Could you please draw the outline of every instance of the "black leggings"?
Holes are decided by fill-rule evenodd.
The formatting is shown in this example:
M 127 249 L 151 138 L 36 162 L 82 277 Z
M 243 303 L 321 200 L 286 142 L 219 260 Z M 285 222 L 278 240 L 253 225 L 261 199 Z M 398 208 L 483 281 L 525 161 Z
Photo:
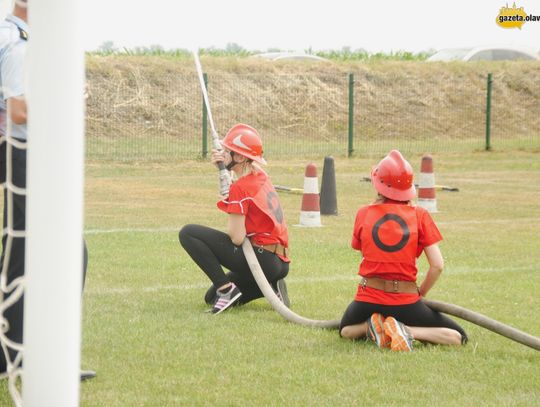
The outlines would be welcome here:
M 346 310 L 342 318 L 340 325 L 340 332 L 346 326 L 359 324 L 368 320 L 373 313 L 381 313 L 384 317 L 391 316 L 408 326 L 427 327 L 444 327 L 456 330 L 462 335 L 462 343 L 465 344 L 468 339 L 467 335 L 461 326 L 451 319 L 444 315 L 431 309 L 421 299 L 415 303 L 403 305 L 383 305 L 357 301 L 353 301 Z
M 181 229 L 179 235 L 180 243 L 190 256 L 209 278 L 213 284 L 205 295 L 205 302 L 212 304 L 216 294 L 216 289 L 230 282 L 236 284 L 242 293 L 238 304 L 244 304 L 263 296 L 251 272 L 241 247 L 233 244 L 230 238 L 226 233 L 204 226 L 192 224 L 188 224 Z M 286 277 L 289 270 L 289 264 L 280 259 L 277 255 L 268 251 L 255 249 L 255 253 L 261 267 L 268 281 L 275 288 L 276 281 Z M 230 270 L 226 275 L 222 267 Z

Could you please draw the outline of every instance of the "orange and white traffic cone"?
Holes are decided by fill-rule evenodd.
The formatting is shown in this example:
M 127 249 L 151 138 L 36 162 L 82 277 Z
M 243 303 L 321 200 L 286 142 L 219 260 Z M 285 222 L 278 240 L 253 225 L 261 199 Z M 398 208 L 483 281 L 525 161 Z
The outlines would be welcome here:
M 435 189 L 435 179 L 433 169 L 433 160 L 431 156 L 427 155 L 422 157 L 418 188 L 418 197 L 417 204 L 432 213 L 437 212 L 437 207 Z
M 302 203 L 300 217 L 300 226 L 311 227 L 321 227 L 320 206 L 320 198 L 318 188 L 317 168 L 312 162 L 306 166 L 305 174 Z

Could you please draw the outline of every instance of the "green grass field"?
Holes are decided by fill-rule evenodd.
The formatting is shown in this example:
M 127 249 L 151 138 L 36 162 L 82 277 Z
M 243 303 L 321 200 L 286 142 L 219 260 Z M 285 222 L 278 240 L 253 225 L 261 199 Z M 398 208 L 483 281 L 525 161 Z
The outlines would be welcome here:
M 307 328 L 286 322 L 262 299 L 217 316 L 207 314 L 203 296 L 210 282 L 179 246 L 177 232 L 186 223 L 197 223 L 223 229 L 227 218 L 216 209 L 217 181 L 215 170 L 206 162 L 192 161 L 172 164 L 87 162 L 86 176 L 86 235 L 90 257 L 84 300 L 82 367 L 97 370 L 98 377 L 81 385 L 81 406 L 328 406 L 332 405 L 409 406 L 540 406 L 540 352 L 461 320 L 471 339 L 464 348 L 437 347 L 418 344 L 413 354 L 383 352 L 370 343 L 341 340 L 336 331 Z M 433 215 L 445 239 L 441 245 L 447 268 L 428 298 L 455 303 L 540 337 L 540 288 L 538 224 L 540 220 L 540 153 L 528 152 L 495 152 L 447 153 L 434 156 L 436 183 L 460 188 L 460 192 L 437 192 L 439 213 Z M 356 208 L 373 200 L 374 193 L 369 183 L 362 181 L 378 158 L 339 158 L 335 161 L 339 216 L 323 217 L 324 228 L 297 228 L 302 196 L 279 193 L 289 225 L 293 261 L 287 282 L 294 312 L 313 319 L 338 319 L 355 294 L 359 256 L 349 245 Z M 270 163 L 268 169 L 275 184 L 302 188 L 306 160 L 296 159 Z M 9 405 L 6 384 L 0 384 L 0 405 Z M 407 156 L 417 173 L 420 165 L 420 155 Z M 321 178 L 323 160 L 316 161 Z M 427 265 L 422 258 L 420 268 L 424 273 Z

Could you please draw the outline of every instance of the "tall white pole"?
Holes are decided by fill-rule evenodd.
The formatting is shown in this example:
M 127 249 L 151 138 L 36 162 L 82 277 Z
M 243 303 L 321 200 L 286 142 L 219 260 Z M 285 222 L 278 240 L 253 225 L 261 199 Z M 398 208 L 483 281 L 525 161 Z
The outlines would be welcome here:
M 84 103 L 83 99 L 84 77 L 84 55 L 79 28 L 81 24 L 80 12 L 81 0 L 29 1 L 29 24 L 30 28 L 27 59 L 28 87 L 27 93 L 29 118 L 27 188 L 26 290 L 25 298 L 23 388 L 23 403 L 25 407 L 43 406 L 66 407 L 79 406 L 81 318 L 83 194 L 84 143 Z

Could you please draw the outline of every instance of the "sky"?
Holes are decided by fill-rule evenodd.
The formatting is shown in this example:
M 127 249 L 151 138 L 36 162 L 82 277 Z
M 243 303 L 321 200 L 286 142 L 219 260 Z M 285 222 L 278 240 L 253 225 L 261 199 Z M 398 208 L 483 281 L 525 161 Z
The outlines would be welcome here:
M 540 52 L 540 22 L 526 22 L 521 29 L 505 29 L 494 23 L 499 9 L 507 4 L 511 7 L 513 2 L 494 0 L 459 0 L 447 1 L 425 0 L 374 0 L 370 1 L 350 0 L 317 1 L 311 0 L 151 0 L 82 0 L 84 20 L 82 30 L 84 34 L 83 43 L 87 51 L 98 49 L 105 41 L 112 41 L 118 47 L 132 47 L 159 45 L 166 49 L 207 47 L 224 48 L 231 42 L 245 49 L 265 51 L 274 48 L 293 51 L 318 50 L 362 49 L 372 52 L 408 51 L 417 52 L 441 48 L 499 44 L 525 46 Z M 540 15 L 540 0 L 523 0 L 514 2 L 529 14 Z M 9 0 L 0 0 L 0 12 L 5 12 Z

